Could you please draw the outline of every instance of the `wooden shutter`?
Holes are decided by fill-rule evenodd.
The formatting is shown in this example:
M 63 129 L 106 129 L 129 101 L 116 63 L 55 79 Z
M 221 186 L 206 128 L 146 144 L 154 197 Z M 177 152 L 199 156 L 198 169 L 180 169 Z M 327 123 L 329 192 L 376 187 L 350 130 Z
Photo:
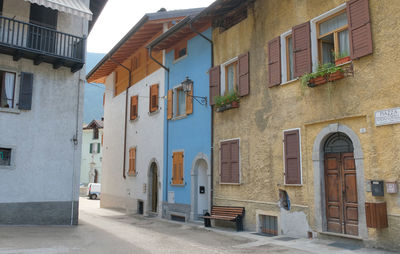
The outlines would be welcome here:
M 250 87 L 250 83 L 249 64 L 249 52 L 246 53 L 238 56 L 238 79 L 239 81 L 238 90 L 240 96 L 244 96 L 249 94 Z
M 293 57 L 294 73 L 294 77 L 299 77 L 306 73 L 312 73 L 311 48 L 310 28 L 310 24 L 311 23 L 307 22 L 296 26 L 292 28 L 293 48 Z
M 285 169 L 285 184 L 301 184 L 300 153 L 299 130 L 294 130 L 292 131 L 288 131 L 284 132 L 284 149 Z
M 173 167 L 172 184 L 175 185 L 182 185 L 183 183 L 183 152 L 174 152 L 173 155 Z
M 100 143 L 97 143 L 97 153 L 100 153 L 101 146 Z
M 129 153 L 129 175 L 135 175 L 136 167 L 136 148 L 130 148 Z
M 220 179 L 222 183 L 240 183 L 239 164 L 239 158 L 240 154 L 239 149 L 239 140 L 233 140 L 229 141 L 221 142 L 221 154 L 220 163 L 221 161 L 220 168 L 221 172 L 220 173 Z
M 31 110 L 32 101 L 33 83 L 33 74 L 31 73 L 26 73 L 22 72 L 21 75 L 19 98 L 18 108 L 22 110 Z
M 137 96 L 132 96 L 131 99 L 131 103 L 130 116 L 130 120 L 135 120 L 137 118 L 138 114 L 138 96 L 136 95 Z
M 158 105 L 159 89 L 159 85 L 157 84 L 155 85 L 150 86 L 150 90 L 149 107 L 149 111 L 152 112 L 157 111 L 158 109 Z
M 369 11 L 369 4 L 368 0 L 349 0 L 346 5 L 349 30 L 350 49 L 350 53 L 351 59 L 356 59 L 373 53 L 372 37 L 371 30 L 371 23 Z
M 91 155 L 93 152 L 93 144 L 91 142 L 90 147 L 90 151 L 89 151 Z
M 191 87 L 190 91 L 186 96 L 186 114 L 188 115 L 193 113 L 193 85 L 191 85 Z
M 173 90 L 171 89 L 172 90 L 168 90 L 167 97 L 167 118 L 168 120 L 172 119 L 173 115 Z
M 210 99 L 210 105 L 214 105 L 215 103 L 215 97 L 220 95 L 220 66 L 215 66 L 217 67 L 214 67 L 209 70 L 209 74 L 210 82 L 209 86 L 210 92 L 209 90 L 210 96 L 209 101 Z
M 269 87 L 272 87 L 280 84 L 281 82 L 281 51 L 280 36 L 279 36 L 268 42 L 268 71 L 269 83 Z

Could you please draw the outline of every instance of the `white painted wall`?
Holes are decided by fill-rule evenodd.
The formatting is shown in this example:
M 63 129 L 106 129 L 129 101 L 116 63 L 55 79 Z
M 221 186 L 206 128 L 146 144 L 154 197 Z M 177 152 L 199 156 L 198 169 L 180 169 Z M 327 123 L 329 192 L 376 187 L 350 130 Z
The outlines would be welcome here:
M 15 168 L 9 169 L 0 168 L 0 203 L 27 202 L 66 201 L 79 200 L 79 180 L 80 174 L 82 122 L 85 68 L 73 74 L 69 68 L 62 67 L 56 70 L 50 64 L 42 63 L 36 66 L 32 60 L 22 58 L 18 61 L 13 61 L 12 56 L 0 54 L 0 69 L 16 72 L 17 76 L 16 80 L 15 105 L 18 101 L 19 85 L 21 72 L 29 72 L 34 74 L 32 105 L 32 110 L 24 111 L 3 109 L 0 108 L 0 147 L 9 146 L 14 148 Z M 67 15 L 64 20 L 74 20 L 74 22 L 59 22 L 60 31 L 73 31 L 77 35 L 82 36 L 87 33 L 88 21 L 72 15 Z M 29 20 L 29 3 L 22 0 L 4 0 L 3 12 L 10 14 L 15 13 L 23 19 Z M 77 132 L 78 142 L 76 146 L 72 140 Z M 85 0 L 86 5 L 90 3 Z
M 148 187 L 148 173 L 150 169 L 151 161 L 156 161 L 158 168 L 158 197 L 159 203 L 158 207 L 160 212 L 162 200 L 163 158 L 163 145 L 164 105 L 164 83 L 165 71 L 161 67 L 160 69 L 130 87 L 128 92 L 129 96 L 128 108 L 130 104 L 130 97 L 134 95 L 139 95 L 138 118 L 133 121 L 128 120 L 127 137 L 126 173 L 129 166 L 129 147 L 136 147 L 136 167 L 137 175 L 122 177 L 124 133 L 125 105 L 126 91 L 115 97 L 113 89 L 114 75 L 110 75 L 106 81 L 106 95 L 104 111 L 104 135 L 102 179 L 102 192 L 101 207 L 114 207 L 125 208 L 130 212 L 135 213 L 137 209 L 137 199 L 144 200 L 144 208 L 146 212 L 148 207 L 147 201 L 150 190 Z M 155 84 L 159 84 L 159 111 L 149 114 L 149 86 Z

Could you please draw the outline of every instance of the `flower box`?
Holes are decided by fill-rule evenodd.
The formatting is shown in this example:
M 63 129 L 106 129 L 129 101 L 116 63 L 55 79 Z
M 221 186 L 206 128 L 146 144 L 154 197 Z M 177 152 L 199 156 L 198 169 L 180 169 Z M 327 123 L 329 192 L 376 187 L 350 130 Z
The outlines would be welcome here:
M 350 56 L 346 56 L 348 57 L 345 57 L 335 60 L 335 64 L 336 66 L 346 63 L 350 61 Z
M 339 70 L 335 72 L 330 74 L 329 77 L 328 81 L 331 82 L 341 79 L 345 78 L 344 77 L 344 73 L 341 71 Z
M 327 83 L 327 78 L 326 80 L 325 76 L 318 76 L 320 77 L 313 78 L 309 80 L 308 85 L 310 87 L 314 87 L 318 85 L 321 85 Z
M 221 112 L 234 108 L 238 108 L 239 106 L 239 102 L 235 101 L 232 102 L 228 104 L 222 105 L 216 108 L 216 112 Z

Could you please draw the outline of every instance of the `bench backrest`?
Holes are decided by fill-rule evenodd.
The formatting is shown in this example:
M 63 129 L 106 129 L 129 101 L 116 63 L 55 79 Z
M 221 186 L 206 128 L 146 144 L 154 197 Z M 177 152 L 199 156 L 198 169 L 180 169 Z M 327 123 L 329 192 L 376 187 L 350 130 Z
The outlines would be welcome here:
M 233 216 L 235 217 L 239 215 L 243 216 L 244 214 L 245 208 L 243 207 L 239 207 L 221 206 L 213 206 L 211 211 L 211 215 L 229 216 Z

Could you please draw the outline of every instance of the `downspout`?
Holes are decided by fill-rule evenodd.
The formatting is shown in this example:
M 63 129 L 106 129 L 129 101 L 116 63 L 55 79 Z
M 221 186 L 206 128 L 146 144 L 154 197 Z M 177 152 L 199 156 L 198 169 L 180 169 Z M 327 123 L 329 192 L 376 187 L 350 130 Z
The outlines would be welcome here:
M 128 102 L 129 96 L 128 92 L 131 85 L 132 73 L 132 72 L 129 68 L 122 64 L 118 62 L 111 58 L 111 56 L 108 58 L 115 63 L 119 65 L 128 71 L 129 74 L 128 85 L 126 89 L 126 94 L 125 113 L 125 118 L 124 137 L 124 145 L 123 164 L 123 170 L 122 175 L 125 180 L 126 178 L 126 152 L 127 134 L 127 129 L 128 109 L 127 111 L 128 106 Z
M 166 165 L 163 166 L 166 168 L 165 173 L 166 174 L 165 177 L 166 180 L 165 185 L 165 190 L 164 197 L 167 202 L 168 200 L 168 158 L 169 160 L 168 151 L 169 140 L 168 136 L 169 126 L 169 122 L 167 118 L 166 126 Z M 156 59 L 152 56 L 152 47 L 149 47 L 148 50 L 150 59 L 152 60 L 167 71 L 167 92 L 169 89 L 169 76 L 170 70 L 166 66 L 161 63 Z M 168 114 L 168 112 L 165 113 Z
M 211 124 L 210 122 L 211 128 L 211 138 L 210 157 L 211 181 L 210 185 L 211 185 L 210 205 L 212 208 L 213 200 L 213 193 L 214 165 L 213 163 L 214 159 L 214 122 L 213 105 L 209 105 L 211 106 Z M 191 30 L 206 40 L 211 44 L 211 68 L 214 67 L 214 54 L 213 41 L 195 29 L 192 25 L 192 23 L 189 24 Z M 211 97 L 210 100 L 211 102 Z

